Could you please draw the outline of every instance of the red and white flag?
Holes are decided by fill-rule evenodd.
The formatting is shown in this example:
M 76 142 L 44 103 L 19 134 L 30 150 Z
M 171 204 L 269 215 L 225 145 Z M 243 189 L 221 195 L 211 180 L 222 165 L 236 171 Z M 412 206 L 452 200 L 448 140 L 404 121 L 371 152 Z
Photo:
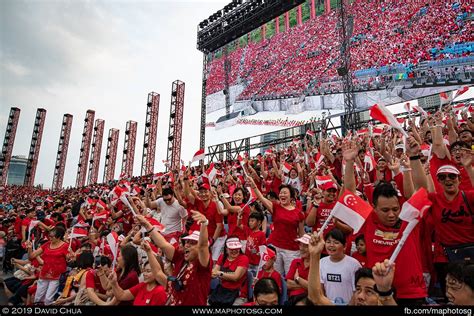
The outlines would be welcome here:
M 264 153 L 265 156 L 268 156 L 273 154 L 273 152 L 271 148 L 267 149 Z
M 447 101 L 449 100 L 449 96 L 447 92 L 441 92 L 439 95 L 442 100 L 443 101 Z
M 364 160 L 364 167 L 367 172 L 369 172 L 373 171 L 376 165 L 376 162 L 373 156 L 369 150 L 365 153 Z
M 331 212 L 331 215 L 341 220 L 348 225 L 354 229 L 354 233 L 358 232 L 372 211 L 372 206 L 359 197 L 348 190 L 345 190 L 342 196 L 341 196 Z
M 199 149 L 194 155 L 191 161 L 191 162 L 200 161 L 198 160 L 203 160 L 205 158 L 205 154 L 204 149 Z
M 427 117 L 428 115 L 426 111 L 421 107 L 417 105 L 415 106 L 413 106 L 413 110 L 416 112 L 420 113 L 423 117 Z
M 259 265 L 257 271 L 261 271 L 266 262 L 268 262 L 271 258 L 275 258 L 276 255 L 274 251 L 266 246 L 264 245 L 260 245 L 259 248 L 260 260 Z
M 97 220 L 107 219 L 105 218 L 107 218 L 109 213 L 106 211 L 101 211 L 103 212 L 98 213 L 93 216 L 93 222 Z
M 307 130 L 306 133 L 306 135 L 310 135 L 308 136 L 313 137 L 315 136 L 315 132 L 311 130 Z
M 286 162 L 284 164 L 283 162 L 282 169 L 283 172 L 288 174 L 293 167 L 292 166 L 292 165 Z
M 408 134 L 406 132 L 400 124 L 395 117 L 386 107 L 382 105 L 374 104 L 370 109 L 370 116 L 374 119 L 378 120 L 383 123 L 389 125 L 394 128 L 400 131 L 404 136 L 408 138 Z
M 422 146 L 421 144 L 421 151 L 423 155 L 429 157 L 431 149 L 431 145 L 427 144 L 423 144 Z
M 425 188 L 420 188 L 416 193 L 411 196 L 409 200 L 402 205 L 402 209 L 399 215 L 399 218 L 405 221 L 410 222 L 415 220 L 419 221 L 425 214 L 427 210 L 431 207 L 432 203 L 428 197 L 428 194 Z
M 361 129 L 357 131 L 357 135 L 360 136 L 367 134 L 369 131 L 369 129 L 367 128 L 363 128 L 365 129 Z
M 374 136 L 381 136 L 383 133 L 383 128 L 377 127 L 373 127 L 372 134 Z
M 105 203 L 105 202 L 100 199 L 99 199 L 97 203 L 97 207 L 100 208 L 104 209 L 104 211 L 107 207 Z
M 32 220 L 29 225 L 28 230 L 28 238 L 30 241 L 31 237 L 31 232 L 34 228 L 35 227 L 38 225 L 40 221 L 38 220 Z
M 160 173 L 157 173 L 153 175 L 153 181 L 156 181 L 162 178 L 164 175 L 161 171 Z
M 106 236 L 106 240 L 109 246 L 113 256 L 113 267 L 115 267 L 116 260 L 117 260 L 119 243 L 119 239 L 118 234 L 114 231 L 113 231 Z
M 48 196 L 45 200 L 45 202 L 49 203 L 53 203 L 54 201 L 52 197 L 50 196 Z
M 315 181 L 316 179 L 316 184 L 317 186 L 321 186 L 325 184 L 325 183 L 332 182 L 333 182 L 332 178 L 329 176 L 316 176 Z
M 209 166 L 209 168 L 205 171 L 205 175 L 203 175 L 209 179 L 209 183 L 213 183 L 212 182 L 217 174 L 217 170 L 214 166 L 214 165 L 213 161 Z
M 316 164 L 316 168 L 320 168 L 319 167 L 322 163 L 325 157 L 325 156 L 318 152 L 316 156 L 316 160 L 315 158 Z
M 251 187 L 247 187 L 247 191 L 249 192 L 249 197 L 248 204 L 250 204 L 257 200 L 258 198 L 257 199 L 257 194 L 255 192 Z
M 122 172 L 119 176 L 119 180 L 124 179 L 126 177 L 126 173 L 124 172 Z
M 469 87 L 468 86 L 464 86 L 462 87 L 456 91 L 456 92 L 453 98 L 454 99 L 463 94 L 469 90 Z
M 87 237 L 88 235 L 88 230 L 84 228 L 75 226 L 72 229 L 70 236 L 71 239 L 76 238 Z

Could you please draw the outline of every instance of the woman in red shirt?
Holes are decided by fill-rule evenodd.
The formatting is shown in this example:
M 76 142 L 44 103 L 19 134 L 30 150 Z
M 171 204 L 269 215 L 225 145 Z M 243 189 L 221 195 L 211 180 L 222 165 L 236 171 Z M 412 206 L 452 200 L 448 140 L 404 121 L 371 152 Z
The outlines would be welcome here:
M 138 277 L 141 273 L 140 269 L 137 249 L 131 245 L 127 245 L 123 247 L 119 253 L 117 262 L 119 274 L 118 277 L 118 283 L 121 288 L 125 290 L 129 289 L 139 283 L 139 279 Z M 122 302 L 118 305 L 131 305 L 131 302 Z
M 42 245 L 39 249 L 32 251 L 32 243 L 28 240 L 27 245 L 29 260 L 32 260 L 40 255 L 44 262 L 44 264 L 39 276 L 37 283 L 37 289 L 34 301 L 36 303 L 44 303 L 46 306 L 52 304 L 59 285 L 59 277 L 66 271 L 67 265 L 67 257 L 73 255 L 72 251 L 68 249 L 68 244 L 63 241 L 65 230 L 61 227 L 56 227 L 49 232 L 50 241 Z
M 268 240 L 268 244 L 272 244 L 276 250 L 277 256 L 275 268 L 282 276 L 287 274 L 291 263 L 294 259 L 299 258 L 299 245 L 296 239 L 304 235 L 304 215 L 301 209 L 296 207 L 296 194 L 294 188 L 288 185 L 280 185 L 279 196 L 278 201 L 273 202 L 265 198 L 255 184 L 252 178 L 247 177 L 247 181 L 250 183 L 258 198 L 269 212 L 272 213 L 274 229 Z
M 143 275 L 144 281 L 126 290 L 121 288 L 117 280 L 117 276 L 114 271 L 109 275 L 109 280 L 112 287 L 112 291 L 116 299 L 120 301 L 133 301 L 133 306 L 150 306 L 165 305 L 167 299 L 167 295 L 164 286 L 166 283 L 166 277 L 163 272 L 160 265 L 150 247 L 148 243 L 144 242 L 143 247 L 147 253 L 149 261 L 145 263 L 142 271 Z M 113 299 L 110 303 L 113 304 Z
M 242 253 L 242 245 L 236 236 L 229 236 L 226 241 L 224 253 L 219 258 L 212 272 L 212 278 L 219 278 L 221 282 L 211 295 L 209 299 L 209 304 L 215 306 L 220 306 L 241 305 L 247 301 L 247 271 L 249 263 L 249 258 Z

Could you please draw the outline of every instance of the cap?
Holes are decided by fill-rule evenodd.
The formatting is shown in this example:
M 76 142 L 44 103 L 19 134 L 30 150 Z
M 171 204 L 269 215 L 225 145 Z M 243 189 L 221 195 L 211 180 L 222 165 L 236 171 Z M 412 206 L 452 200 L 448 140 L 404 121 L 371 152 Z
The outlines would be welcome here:
M 440 174 L 441 173 L 449 173 L 453 174 L 460 175 L 460 172 L 455 166 L 451 165 L 444 165 L 439 168 L 438 169 L 436 175 Z
M 377 161 L 377 163 L 383 160 L 383 161 L 387 161 L 386 160 L 384 157 L 380 157 Z
M 322 190 L 326 190 L 324 191 L 331 189 L 337 189 L 337 185 L 332 181 L 331 181 L 323 183 L 321 186 L 320 186 Z
M 205 183 L 204 183 L 199 186 L 199 190 L 201 189 L 210 190 L 210 188 L 209 184 Z
M 223 193 L 222 196 L 224 198 L 230 198 L 230 195 L 227 193 Z
M 275 251 L 274 251 L 271 249 L 267 247 L 267 257 L 268 255 L 267 259 L 266 257 L 267 261 L 276 257 L 276 255 Z
M 182 240 L 188 240 L 199 241 L 200 233 L 198 230 L 196 230 L 194 231 L 190 234 L 187 236 L 182 238 Z
M 229 249 L 241 249 L 242 247 L 242 245 L 239 239 L 234 237 L 232 238 L 227 239 L 226 243 L 226 247 Z
M 395 150 L 401 149 L 401 150 L 405 151 L 405 147 L 404 144 L 398 144 L 395 146 Z
M 311 239 L 311 235 L 310 234 L 306 234 L 301 237 L 295 240 L 302 243 L 304 243 L 302 244 L 308 245 Z

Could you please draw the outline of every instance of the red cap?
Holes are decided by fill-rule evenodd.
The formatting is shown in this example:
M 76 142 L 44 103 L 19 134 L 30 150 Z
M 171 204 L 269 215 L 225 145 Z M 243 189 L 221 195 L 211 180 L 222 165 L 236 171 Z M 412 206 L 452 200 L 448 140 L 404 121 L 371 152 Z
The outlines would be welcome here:
M 332 181 L 324 183 L 320 186 L 322 190 L 328 190 L 332 188 L 337 189 L 337 185 Z

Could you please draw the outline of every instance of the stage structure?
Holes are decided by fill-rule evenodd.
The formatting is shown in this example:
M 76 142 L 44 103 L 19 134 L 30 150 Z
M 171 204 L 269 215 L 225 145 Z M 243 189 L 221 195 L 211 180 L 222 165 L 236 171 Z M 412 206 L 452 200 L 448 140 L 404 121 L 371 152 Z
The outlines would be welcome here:
M 61 190 L 63 181 L 65 167 L 67 156 L 68 149 L 73 118 L 72 114 L 64 114 L 61 129 L 56 160 L 53 179 L 51 190 L 56 191 Z
M 180 167 L 180 162 L 181 147 L 182 135 L 183 113 L 184 107 L 184 103 L 185 83 L 179 80 L 177 80 L 172 83 L 171 105 L 170 109 L 169 132 L 168 136 L 167 159 L 166 159 L 170 164 L 173 170 Z
M 147 105 L 144 138 L 143 153 L 142 157 L 141 176 L 149 175 L 154 173 L 154 167 L 156 147 L 156 142 L 158 122 L 159 106 L 160 98 L 160 94 L 153 92 L 148 93 Z
M 6 130 L 3 143 L 2 150 L 0 157 L 0 186 L 6 185 L 9 166 L 12 154 L 13 147 L 16 134 L 17 127 L 21 110 L 16 107 L 11 107 Z
M 24 186 L 33 186 L 34 182 L 40 149 L 45 120 L 47 111 L 38 107 L 35 119 L 30 147 L 29 155 L 27 164 L 25 177 L 24 182 Z
M 126 124 L 125 137 L 122 162 L 121 174 L 128 178 L 133 176 L 133 169 L 134 159 L 136 140 L 137 126 L 137 122 L 129 120 Z
M 84 120 L 84 127 L 83 131 L 82 138 L 78 168 L 76 180 L 76 188 L 82 187 L 85 185 L 90 146 L 91 142 L 95 113 L 96 112 L 92 110 L 88 110 L 86 113 L 86 117 Z
M 99 169 L 100 159 L 102 144 L 103 136 L 105 121 L 101 119 L 96 119 L 95 124 L 93 136 L 92 146 L 90 160 L 88 180 L 88 185 L 97 183 Z
M 109 130 L 107 148 L 105 159 L 103 182 L 104 183 L 114 180 L 115 169 L 117 153 L 119 134 L 119 130 L 114 128 Z

